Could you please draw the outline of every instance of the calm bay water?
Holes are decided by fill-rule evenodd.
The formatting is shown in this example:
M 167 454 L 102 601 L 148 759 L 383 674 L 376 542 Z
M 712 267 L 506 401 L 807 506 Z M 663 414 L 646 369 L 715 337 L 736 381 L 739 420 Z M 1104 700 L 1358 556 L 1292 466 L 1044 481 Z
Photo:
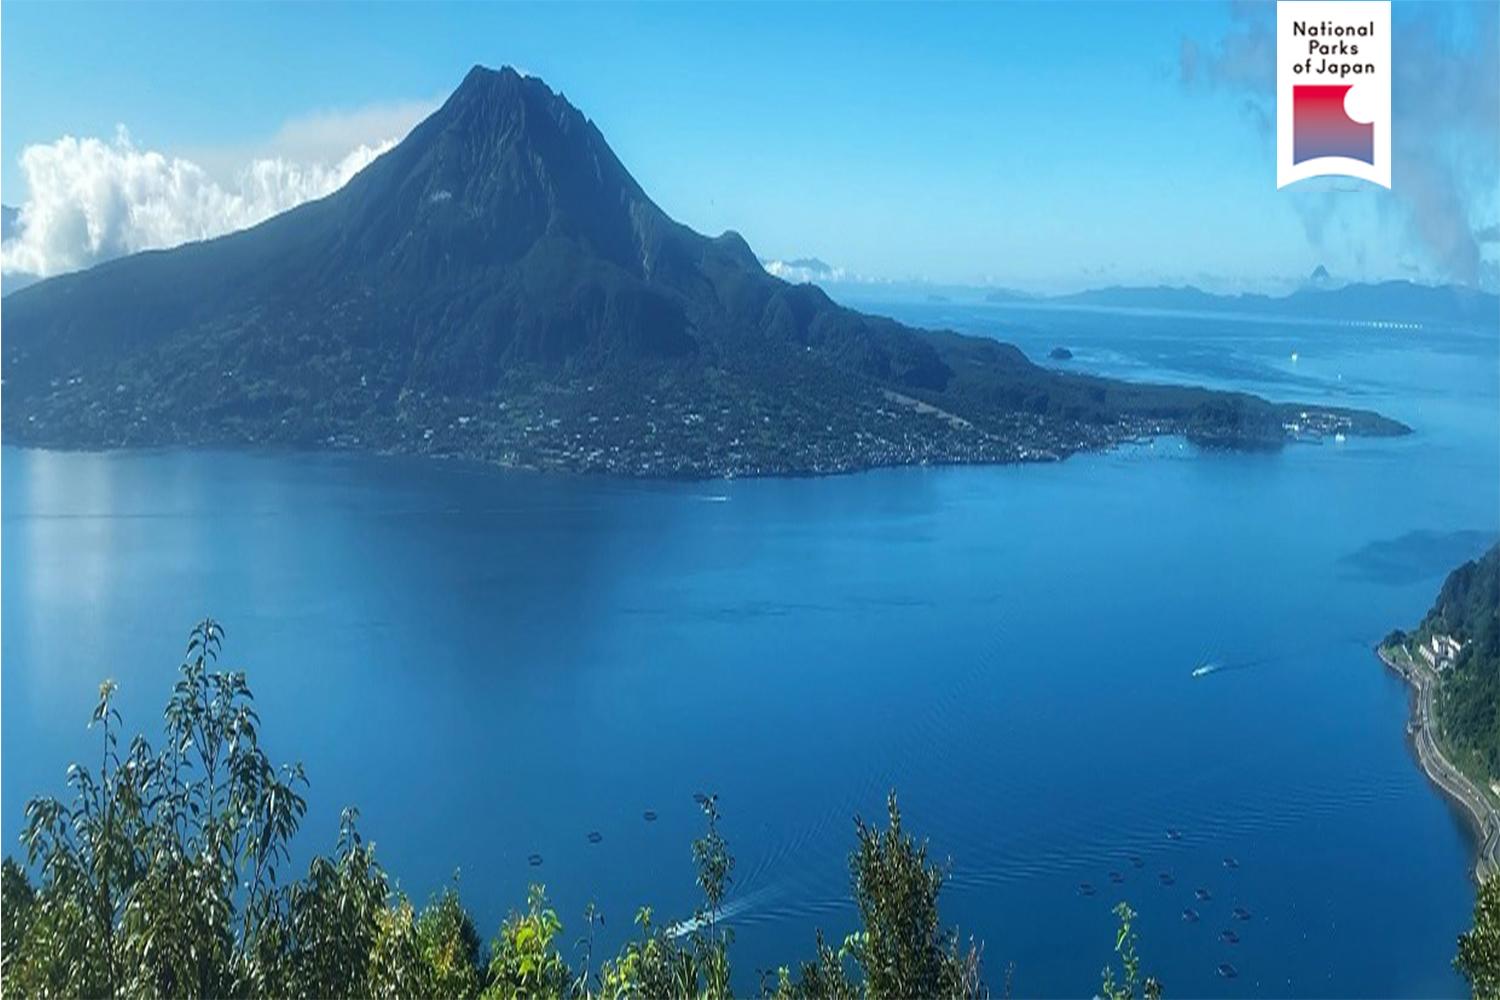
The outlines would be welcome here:
M 1407 692 L 1369 653 L 1381 634 L 1421 617 L 1446 571 L 1500 534 L 1500 406 L 1495 335 L 911 303 L 882 304 L 899 318 L 1013 339 L 1036 358 L 1063 343 L 1080 370 L 1247 388 L 1269 395 L 1375 407 L 1418 428 L 1409 439 L 1293 447 L 1274 455 L 1202 454 L 1176 441 L 1028 467 L 887 470 L 829 479 L 660 484 L 502 472 L 452 463 L 359 456 L 181 452 L 74 454 L 3 452 L 3 836 L 13 846 L 29 795 L 62 791 L 66 763 L 95 755 L 85 724 L 100 679 L 115 677 L 128 726 L 155 731 L 191 622 L 210 613 L 228 625 L 228 662 L 248 668 L 274 757 L 304 760 L 312 780 L 303 847 L 331 847 L 341 807 L 355 803 L 387 866 L 419 899 L 456 876 L 487 935 L 538 879 L 575 930 L 586 901 L 601 905 L 611 950 L 639 904 L 685 916 L 695 900 L 688 844 L 700 827 L 693 792 L 718 791 L 738 864 L 731 900 L 740 988 L 753 989 L 754 969 L 809 956 L 816 925 L 835 939 L 854 928 L 845 863 L 856 813 L 878 816 L 886 788 L 898 788 L 907 822 L 953 863 L 944 916 L 982 939 L 991 983 L 1013 962 L 1017 994 L 1086 994 L 1112 952 L 1115 901 L 1138 909 L 1142 953 L 1175 995 L 1450 995 L 1463 988 L 1448 965 L 1471 904 L 1469 832 L 1418 771 L 1404 735 Z

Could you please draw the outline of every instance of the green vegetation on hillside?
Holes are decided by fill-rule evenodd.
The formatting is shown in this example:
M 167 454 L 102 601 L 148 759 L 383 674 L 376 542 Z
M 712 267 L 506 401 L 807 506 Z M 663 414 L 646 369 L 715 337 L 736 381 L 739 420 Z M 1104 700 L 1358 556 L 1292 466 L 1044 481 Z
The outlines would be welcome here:
M 1450 634 L 1465 645 L 1441 684 L 1437 708 L 1443 742 L 1452 752 L 1457 766 L 1486 783 L 1500 779 L 1500 545 L 1493 546 L 1480 560 L 1468 562 L 1449 575 L 1432 610 L 1422 624 L 1420 632 Z
M 288 872 L 291 842 L 305 814 L 307 780 L 300 766 L 275 766 L 259 744 L 260 721 L 244 673 L 218 669 L 223 630 L 208 619 L 192 630 L 184 664 L 167 706 L 161 750 L 139 736 L 125 742 L 111 682 L 104 683 L 90 723 L 100 737 L 97 769 L 75 764 L 67 770 L 72 799 L 35 798 L 26 806 L 25 865 L 7 857 L 0 873 L 0 992 L 6 996 L 57 997 L 711 997 L 730 996 L 732 931 L 720 918 L 734 868 L 715 796 L 704 796 L 705 834 L 691 845 L 702 904 L 684 923 L 660 923 L 649 906 L 637 911 L 632 936 L 614 956 L 595 961 L 592 942 L 602 916 L 591 906 L 583 916 L 585 932 L 575 948 L 566 949 L 563 923 L 538 884 L 487 945 L 452 887 L 419 908 L 393 885 L 347 809 L 333 853 L 315 857 L 300 878 Z M 937 902 L 947 873 L 904 827 L 892 793 L 885 828 L 856 819 L 850 879 L 862 926 L 833 947 L 817 932 L 811 959 L 760 974 L 760 993 L 774 998 L 986 997 L 979 948 L 942 925 Z M 1128 909 L 1122 904 L 1116 949 L 1123 969 L 1104 971 L 1101 994 L 1117 1000 L 1160 996 L 1158 983 L 1142 976 Z
M 1444 636 L 1460 645 L 1457 653 L 1439 661 L 1441 665 L 1436 707 L 1439 743 L 1456 766 L 1482 787 L 1500 779 L 1500 544 L 1495 545 L 1479 559 L 1466 562 L 1448 575 L 1433 606 L 1414 632 L 1394 631 L 1381 644 L 1388 649 L 1400 648 L 1412 663 L 1422 668 L 1432 665 L 1423 650 L 1432 651 L 1434 640 L 1445 642 Z
M 1466 562 L 1448 575 L 1433 606 L 1414 632 L 1392 631 L 1381 643 L 1382 650 L 1403 670 L 1429 670 L 1438 665 L 1437 714 L 1438 739 L 1446 756 L 1482 788 L 1500 778 L 1500 546 L 1499 542 L 1478 559 Z M 1473 928 L 1459 937 L 1455 966 L 1469 982 L 1475 997 L 1500 998 L 1500 877 L 1492 877 L 1480 884 L 1475 905 Z

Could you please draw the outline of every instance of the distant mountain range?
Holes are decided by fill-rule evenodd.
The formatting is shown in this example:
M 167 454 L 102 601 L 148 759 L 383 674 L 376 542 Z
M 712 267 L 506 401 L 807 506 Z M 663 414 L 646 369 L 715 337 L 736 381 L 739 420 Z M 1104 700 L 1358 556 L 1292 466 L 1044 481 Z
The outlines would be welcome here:
M 8 443 L 60 447 L 256 444 L 351 448 L 455 455 L 521 466 L 680 476 L 831 472 L 889 464 L 1042 460 L 1149 434 L 1180 433 L 1206 444 L 1274 448 L 1294 435 L 1403 433 L 1404 426 L 1369 412 L 1268 402 L 1245 394 L 1136 384 L 1052 371 L 1032 364 L 1014 346 L 948 332 L 921 331 L 838 306 L 813 284 L 791 284 L 769 275 L 740 235 L 703 236 L 672 220 L 643 192 L 590 121 L 538 79 L 476 67 L 443 106 L 336 193 L 222 238 L 134 255 L 37 283 L 4 299 L 3 426 Z
M 1251 293 L 1230 295 L 1215 294 L 1190 286 L 1123 287 L 1115 286 L 1058 296 L 1038 297 L 1003 290 L 987 296 L 989 301 L 1004 303 L 1028 301 L 1062 305 L 1197 312 L 1219 312 L 1318 319 L 1332 321 L 1463 324 L 1489 326 L 1500 325 L 1500 296 L 1463 287 L 1423 285 L 1401 280 L 1367 284 L 1333 285 L 1325 268 L 1319 267 L 1305 286 L 1282 297 Z

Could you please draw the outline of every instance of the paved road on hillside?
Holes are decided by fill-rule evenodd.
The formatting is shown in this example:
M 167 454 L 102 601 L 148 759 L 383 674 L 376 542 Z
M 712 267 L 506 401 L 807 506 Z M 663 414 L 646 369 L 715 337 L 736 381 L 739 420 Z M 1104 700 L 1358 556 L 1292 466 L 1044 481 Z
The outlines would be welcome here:
M 1475 877 L 1481 881 L 1500 870 L 1500 813 L 1489 796 L 1450 762 L 1439 748 L 1436 738 L 1435 696 L 1438 685 L 1438 674 L 1427 666 L 1414 662 L 1403 664 L 1396 662 L 1382 651 L 1378 652 L 1382 660 L 1415 687 L 1417 696 L 1414 708 L 1414 742 L 1420 762 L 1431 780 L 1452 798 L 1461 803 L 1472 818 L 1479 836 L 1479 847 L 1475 870 Z

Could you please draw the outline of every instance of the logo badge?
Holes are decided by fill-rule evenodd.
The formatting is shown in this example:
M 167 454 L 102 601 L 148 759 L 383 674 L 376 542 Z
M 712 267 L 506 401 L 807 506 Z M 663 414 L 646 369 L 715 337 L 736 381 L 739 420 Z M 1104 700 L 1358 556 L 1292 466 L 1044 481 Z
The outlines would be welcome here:
M 1279 0 L 1277 7 L 1277 188 L 1316 176 L 1348 176 L 1391 187 L 1391 80 L 1390 3 L 1386 0 Z

